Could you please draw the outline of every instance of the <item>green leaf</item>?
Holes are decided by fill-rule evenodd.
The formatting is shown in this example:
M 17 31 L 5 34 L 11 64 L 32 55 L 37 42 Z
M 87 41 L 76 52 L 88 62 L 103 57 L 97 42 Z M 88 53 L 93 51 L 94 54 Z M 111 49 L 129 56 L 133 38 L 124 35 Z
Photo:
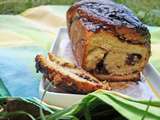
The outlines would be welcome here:
M 1 79 L 0 80 L 0 96 L 11 96 L 8 90 Z
M 72 106 L 61 111 L 57 112 L 54 114 L 50 115 L 50 118 L 46 120 L 55 120 L 53 119 L 57 118 L 57 120 L 62 117 L 73 116 L 77 117 L 78 118 L 86 120 L 91 118 L 92 119 L 102 119 L 106 118 L 116 120 L 116 119 L 123 120 L 128 119 L 133 120 L 133 118 L 137 120 L 141 120 L 142 116 L 146 115 L 145 116 L 145 119 L 154 120 L 159 120 L 160 118 L 160 101 L 158 100 L 151 100 L 153 101 L 145 100 L 138 100 L 128 97 L 125 96 L 115 92 L 111 92 L 102 90 L 98 90 L 98 91 L 92 93 L 88 95 L 78 104 Z M 147 106 L 150 106 L 148 110 L 146 110 Z
M 150 99 L 148 105 L 144 114 L 141 120 L 144 120 L 147 113 L 149 109 L 150 105 L 150 103 L 152 99 Z
M 41 120 L 46 120 L 44 113 L 42 108 L 40 108 L 40 116 Z

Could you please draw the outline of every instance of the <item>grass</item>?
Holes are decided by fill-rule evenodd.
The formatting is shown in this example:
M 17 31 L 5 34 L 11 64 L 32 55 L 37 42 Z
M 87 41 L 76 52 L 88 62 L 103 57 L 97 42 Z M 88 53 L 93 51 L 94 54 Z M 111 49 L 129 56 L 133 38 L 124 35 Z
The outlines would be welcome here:
M 147 24 L 150 25 L 155 25 L 160 26 L 160 0 L 115 0 L 115 1 L 123 4 L 127 6 L 132 10 L 134 11 L 134 12 L 141 20 L 142 21 Z
M 0 0 L 0 14 L 17 14 L 22 12 L 28 8 L 35 7 L 41 5 L 49 5 L 47 4 L 54 5 L 69 5 L 74 3 L 76 1 L 74 0 Z

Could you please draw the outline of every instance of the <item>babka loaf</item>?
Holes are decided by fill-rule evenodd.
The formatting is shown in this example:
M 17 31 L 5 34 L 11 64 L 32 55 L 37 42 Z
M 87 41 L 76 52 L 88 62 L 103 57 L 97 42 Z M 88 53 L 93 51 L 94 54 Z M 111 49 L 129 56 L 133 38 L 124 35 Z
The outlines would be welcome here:
M 107 0 L 106 1 L 98 0 L 82 0 L 71 7 L 67 12 L 67 24 L 69 36 L 72 43 L 72 47 L 75 58 L 78 64 L 83 68 L 88 71 L 101 80 L 116 81 L 136 81 L 140 79 L 140 72 L 142 71 L 150 56 L 150 34 L 146 26 L 136 17 L 133 14 L 130 10 L 121 4 L 117 4 Z
M 42 55 L 37 55 L 35 59 L 37 72 L 40 71 L 42 74 L 43 72 L 44 78 L 45 78 L 53 83 L 53 85 L 62 90 L 66 92 L 75 93 L 79 93 L 83 94 L 87 93 L 92 92 L 98 89 L 110 89 L 106 82 L 105 84 L 101 82 L 91 75 L 82 69 L 80 68 L 78 68 L 73 64 L 69 62 L 50 53 L 48 59 L 46 58 Z

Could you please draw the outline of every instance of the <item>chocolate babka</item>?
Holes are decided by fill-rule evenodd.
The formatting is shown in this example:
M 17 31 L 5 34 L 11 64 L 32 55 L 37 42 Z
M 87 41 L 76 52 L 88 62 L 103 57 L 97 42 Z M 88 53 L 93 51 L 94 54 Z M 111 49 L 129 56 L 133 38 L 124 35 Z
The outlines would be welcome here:
M 35 59 L 37 72 L 39 71 L 42 73 L 43 73 L 45 79 L 46 79 L 53 83 L 54 86 L 64 91 L 64 92 L 75 93 L 79 93 L 84 94 L 95 91 L 95 90 L 100 89 L 110 89 L 109 85 L 107 83 L 103 83 L 94 77 L 84 70 L 65 60 L 55 55 L 50 53 L 49 56 L 49 58 L 46 58 L 42 55 L 37 55 Z
M 136 17 L 133 14 L 130 10 L 123 5 L 114 3 L 108 0 L 104 1 L 100 0 L 83 0 L 73 5 L 68 11 L 67 14 L 67 23 L 69 36 L 72 43 L 72 47 L 75 58 L 78 64 L 83 68 L 88 71 L 101 80 L 116 81 L 136 81 L 140 79 L 140 73 L 149 60 L 150 54 L 150 34 L 146 26 Z

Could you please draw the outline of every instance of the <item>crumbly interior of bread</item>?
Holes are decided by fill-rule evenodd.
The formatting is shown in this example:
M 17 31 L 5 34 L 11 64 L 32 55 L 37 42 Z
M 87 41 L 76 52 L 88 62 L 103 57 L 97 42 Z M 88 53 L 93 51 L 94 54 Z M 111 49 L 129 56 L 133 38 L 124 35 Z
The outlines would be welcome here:
M 134 73 L 139 72 L 141 71 L 148 60 L 149 56 L 148 48 L 143 45 L 133 44 L 125 42 L 127 41 L 122 41 L 118 38 L 110 33 L 108 32 L 96 32 L 98 33 L 94 33 L 90 38 L 87 49 L 87 57 L 85 63 L 85 68 L 89 71 L 95 70 L 98 64 L 102 64 L 98 66 L 102 69 L 106 71 L 104 72 L 99 71 L 101 75 L 102 74 L 119 75 L 126 75 Z

